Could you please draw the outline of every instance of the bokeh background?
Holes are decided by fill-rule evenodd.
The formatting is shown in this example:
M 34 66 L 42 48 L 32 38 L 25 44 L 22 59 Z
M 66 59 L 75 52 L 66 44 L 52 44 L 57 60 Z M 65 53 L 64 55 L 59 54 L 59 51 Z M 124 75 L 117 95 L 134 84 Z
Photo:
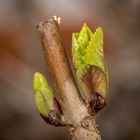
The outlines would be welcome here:
M 109 66 L 110 81 L 108 99 L 108 106 L 97 115 L 97 121 L 99 125 L 98 127 L 101 132 L 102 138 L 104 140 L 140 140 L 140 1 L 138 0 L 60 0 L 0 0 L 0 140 L 65 140 L 69 139 L 66 130 L 63 128 L 56 128 L 48 125 L 41 119 L 34 105 L 34 101 L 32 85 L 32 78 L 35 71 L 39 71 L 43 73 L 47 76 L 47 69 L 38 35 L 35 27 L 37 23 L 44 19 L 48 19 L 56 15 L 61 17 L 61 30 L 67 54 L 71 62 L 71 33 L 78 31 L 82 26 L 83 22 L 87 22 L 90 27 L 94 30 L 100 25 L 104 30 L 104 43 L 105 53 Z

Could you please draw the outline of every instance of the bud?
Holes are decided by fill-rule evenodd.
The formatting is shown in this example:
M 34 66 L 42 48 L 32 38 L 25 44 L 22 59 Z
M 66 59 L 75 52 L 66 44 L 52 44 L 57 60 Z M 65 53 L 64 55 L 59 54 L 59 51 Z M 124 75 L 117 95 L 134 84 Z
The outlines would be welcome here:
M 108 76 L 107 67 L 106 67 L 103 49 L 103 32 L 101 28 L 102 27 L 98 27 L 94 34 L 87 25 L 88 24 L 84 24 L 80 32 L 81 33 L 73 33 L 72 40 L 72 51 L 73 63 L 76 71 L 77 81 L 82 91 L 82 96 L 92 109 L 103 107 L 105 104 L 106 94 L 107 96 Z
M 34 75 L 33 80 L 33 85 L 35 96 L 35 104 L 41 115 L 41 116 L 48 117 L 50 111 L 53 111 L 58 113 L 62 113 L 58 102 L 55 97 L 44 75 L 38 72 L 37 71 Z

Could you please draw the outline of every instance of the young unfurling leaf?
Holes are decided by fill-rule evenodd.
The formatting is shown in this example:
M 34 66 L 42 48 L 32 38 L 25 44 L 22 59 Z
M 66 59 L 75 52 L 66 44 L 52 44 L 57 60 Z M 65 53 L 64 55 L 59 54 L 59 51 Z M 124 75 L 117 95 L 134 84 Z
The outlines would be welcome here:
M 105 61 L 103 49 L 103 32 L 101 27 L 98 27 L 94 34 L 87 25 L 88 24 L 84 24 L 80 32 L 78 33 L 73 33 L 72 38 L 72 51 L 73 63 L 76 71 L 77 81 L 82 91 L 82 96 L 93 110 L 97 112 L 99 110 L 104 106 L 105 106 L 105 101 L 107 93 L 107 87 L 108 77 L 107 66 L 105 63 Z

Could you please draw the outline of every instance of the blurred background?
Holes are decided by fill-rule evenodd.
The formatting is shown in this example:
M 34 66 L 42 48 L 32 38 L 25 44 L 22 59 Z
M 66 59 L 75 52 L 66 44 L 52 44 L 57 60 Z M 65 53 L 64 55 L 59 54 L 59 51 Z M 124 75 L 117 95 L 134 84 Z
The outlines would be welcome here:
M 43 19 L 47 19 L 51 18 L 55 15 L 61 17 L 61 24 L 60 26 L 65 48 L 70 61 L 71 61 L 71 33 L 79 31 L 82 26 L 83 22 L 87 22 L 90 27 L 94 30 L 100 25 L 104 30 L 104 42 L 105 54 L 108 62 L 109 68 L 110 81 L 108 99 L 108 106 L 97 115 L 97 121 L 99 125 L 98 127 L 101 132 L 102 138 L 104 140 L 140 140 L 140 0 L 105 0 L 101 1 L 97 0 L 0 0 L 0 140 L 69 140 L 66 129 L 62 128 L 56 128 L 48 125 L 40 118 L 39 114 L 34 105 L 34 101 L 32 85 L 32 79 L 34 72 L 39 71 L 43 73 L 47 76 L 47 70 L 39 38 L 35 26 Z

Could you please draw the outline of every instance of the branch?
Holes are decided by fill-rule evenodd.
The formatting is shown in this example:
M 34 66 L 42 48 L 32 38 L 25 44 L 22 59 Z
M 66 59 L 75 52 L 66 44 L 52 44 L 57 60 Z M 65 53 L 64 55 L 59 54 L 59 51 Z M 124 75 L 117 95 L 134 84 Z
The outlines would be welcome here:
M 90 115 L 86 106 L 79 93 L 79 91 L 73 77 L 64 49 L 59 30 L 58 23 L 54 20 L 52 19 L 47 21 L 43 21 L 37 25 L 37 28 L 39 32 L 42 45 L 44 51 L 45 59 L 49 67 L 49 71 L 52 79 L 54 83 L 55 88 L 58 95 L 58 100 L 62 109 L 64 121 L 67 126 L 69 126 L 69 131 L 71 136 L 73 140 L 101 140 L 100 135 L 96 127 L 95 118 L 95 117 Z

